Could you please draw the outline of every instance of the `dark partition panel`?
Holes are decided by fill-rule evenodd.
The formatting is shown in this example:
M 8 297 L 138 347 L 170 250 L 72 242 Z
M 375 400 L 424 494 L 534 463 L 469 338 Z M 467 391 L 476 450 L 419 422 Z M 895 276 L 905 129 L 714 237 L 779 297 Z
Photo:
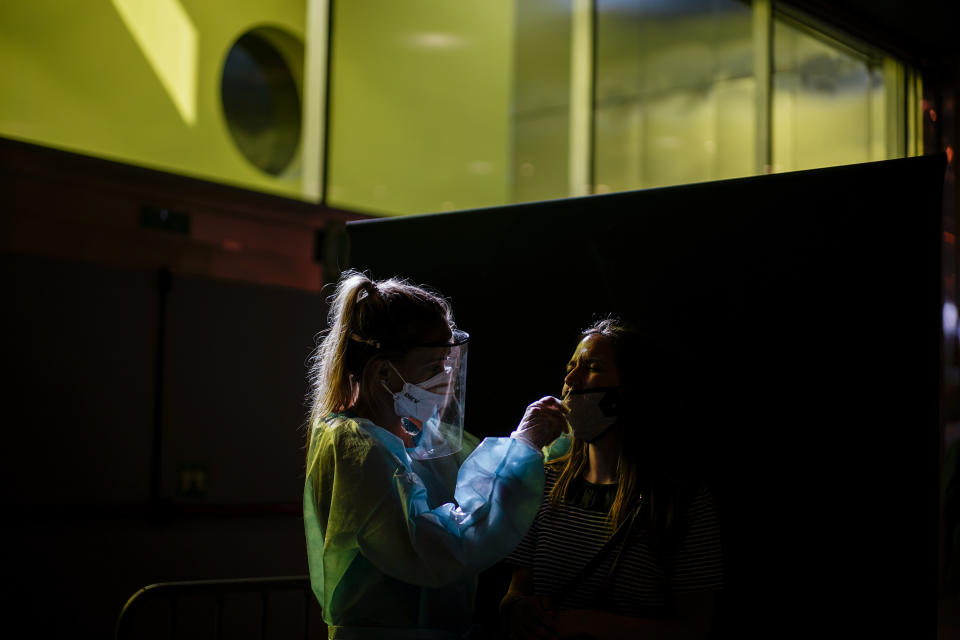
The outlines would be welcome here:
M 861 636 L 882 631 L 903 637 L 932 637 L 936 630 L 940 200 L 945 159 L 941 155 L 702 184 L 348 225 L 353 265 L 381 278 L 396 274 L 433 286 L 452 299 L 459 326 L 472 333 L 466 427 L 478 435 L 506 435 L 529 401 L 560 389 L 564 365 L 579 332 L 597 312 L 615 311 L 633 316 L 685 358 L 687 375 L 675 381 L 686 397 L 676 414 L 719 498 L 724 524 L 728 576 L 722 620 L 728 636 L 779 637 L 818 631 Z

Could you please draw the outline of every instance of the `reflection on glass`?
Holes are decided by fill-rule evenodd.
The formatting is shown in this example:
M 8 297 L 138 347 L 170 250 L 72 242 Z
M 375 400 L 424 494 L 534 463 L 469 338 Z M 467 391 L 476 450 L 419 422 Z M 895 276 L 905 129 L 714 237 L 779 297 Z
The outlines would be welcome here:
M 786 171 L 883 159 L 887 157 L 883 60 L 871 58 L 781 19 L 774 21 L 773 130 L 773 167 L 775 171 Z
M 597 0 L 596 128 L 595 133 L 595 188 L 598 192 L 624 190 L 742 176 L 753 173 L 755 121 L 751 9 L 749 3 L 727 0 Z
M 569 107 L 563 106 L 532 114 L 516 114 L 514 122 L 515 127 L 513 140 L 514 166 L 513 202 L 526 202 L 567 197 L 569 187 Z
M 594 0 L 593 9 L 581 0 L 413 0 L 407 1 L 333 2 L 327 200 L 333 206 L 381 214 L 419 213 L 568 197 L 590 180 L 593 192 L 600 193 L 746 176 L 769 164 L 775 172 L 864 161 L 906 154 L 909 96 L 904 67 L 886 56 L 828 38 L 784 6 L 774 15 L 772 52 L 764 29 L 771 18 L 768 5 L 742 0 Z M 576 116 L 590 103 L 590 72 L 593 68 L 593 120 Z M 773 59 L 772 77 L 767 76 L 766 58 Z
M 508 202 L 508 172 L 514 5 L 508 0 L 367 0 L 332 2 L 332 20 L 327 201 L 334 207 L 388 215 L 430 212 L 497 205 Z
M 513 90 L 512 201 L 519 202 L 559 198 L 568 196 L 569 175 L 571 56 L 571 0 L 523 0 L 515 3 L 516 29 Z

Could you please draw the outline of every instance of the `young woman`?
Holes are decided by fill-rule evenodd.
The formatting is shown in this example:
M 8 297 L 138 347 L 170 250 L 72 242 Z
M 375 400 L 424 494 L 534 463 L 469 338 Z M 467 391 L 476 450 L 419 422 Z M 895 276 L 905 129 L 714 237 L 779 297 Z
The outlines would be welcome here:
M 347 272 L 340 279 L 329 314 L 329 328 L 318 348 L 312 367 L 312 404 L 304 497 L 304 520 L 311 581 L 331 638 L 458 638 L 471 621 L 476 574 L 501 559 L 514 548 L 528 528 L 539 506 L 544 480 L 541 448 L 556 438 L 565 427 L 558 399 L 548 397 L 530 405 L 510 438 L 486 438 L 468 457 L 462 446 L 463 394 L 468 336 L 455 328 L 449 304 L 437 294 L 397 279 L 376 282 L 357 272 Z
M 511 638 L 703 638 L 710 632 L 716 593 L 723 585 L 717 514 L 710 494 L 703 488 L 681 482 L 674 466 L 679 420 L 677 403 L 682 400 L 682 372 L 677 361 L 644 336 L 616 319 L 606 319 L 585 330 L 568 364 L 563 386 L 564 406 L 573 434 L 568 453 L 547 464 L 545 498 L 530 531 L 508 560 L 516 566 L 509 590 L 501 604 L 502 623 Z

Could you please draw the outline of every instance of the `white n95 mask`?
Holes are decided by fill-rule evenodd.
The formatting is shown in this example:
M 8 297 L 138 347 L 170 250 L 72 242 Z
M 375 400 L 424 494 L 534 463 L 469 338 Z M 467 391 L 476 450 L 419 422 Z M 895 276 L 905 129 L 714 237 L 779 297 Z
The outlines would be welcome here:
M 566 418 L 575 438 L 589 443 L 596 441 L 606 433 L 619 418 L 620 391 L 619 387 L 605 387 L 571 391 L 562 402 L 567 411 Z
M 394 404 L 394 410 L 397 416 L 403 418 L 414 418 L 422 423 L 437 415 L 439 408 L 443 406 L 447 398 L 446 394 L 438 394 L 427 390 L 429 389 L 448 384 L 450 379 L 450 372 L 446 370 L 440 372 L 426 381 L 416 384 L 407 382 L 392 363 L 388 362 L 403 382 L 403 387 L 396 393 L 391 392 L 385 382 L 381 381 L 382 386 L 393 396 Z

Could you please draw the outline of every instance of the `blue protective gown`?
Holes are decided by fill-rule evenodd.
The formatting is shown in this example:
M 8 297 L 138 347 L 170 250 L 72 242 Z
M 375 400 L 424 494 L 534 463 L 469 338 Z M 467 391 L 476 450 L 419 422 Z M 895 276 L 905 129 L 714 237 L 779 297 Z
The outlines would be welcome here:
M 313 590 L 322 606 L 325 623 L 336 627 L 434 629 L 458 632 L 471 623 L 476 575 L 511 552 L 526 533 L 541 503 L 544 481 L 542 452 L 512 438 L 487 438 L 464 460 L 455 456 L 427 461 L 411 460 L 400 439 L 366 419 L 334 413 L 312 433 L 309 447 L 303 506 L 310 576 Z

